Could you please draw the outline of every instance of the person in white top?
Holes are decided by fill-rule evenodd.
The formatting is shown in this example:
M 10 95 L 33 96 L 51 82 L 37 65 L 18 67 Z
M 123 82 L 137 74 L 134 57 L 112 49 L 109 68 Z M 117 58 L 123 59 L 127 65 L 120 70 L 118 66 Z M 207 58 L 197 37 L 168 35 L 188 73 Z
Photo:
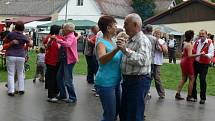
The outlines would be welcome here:
M 159 45 L 159 49 L 157 50 L 155 50 L 154 61 L 154 63 L 152 67 L 153 74 L 152 77 L 154 78 L 155 82 L 155 86 L 159 96 L 160 96 L 161 99 L 165 98 L 165 94 L 164 87 L 162 85 L 160 77 L 160 67 L 163 63 L 163 55 L 164 53 L 168 53 L 168 49 L 166 44 L 164 40 L 162 39 L 161 38 L 161 34 L 160 30 L 155 30 L 153 34 L 156 38 L 157 42 L 158 40 Z
M 168 52 L 169 56 L 169 63 L 172 63 L 172 60 L 175 65 L 176 63 L 176 46 L 177 46 L 175 38 L 174 40 L 174 35 L 169 35 L 169 39 L 167 40 L 168 50 L 169 54 Z

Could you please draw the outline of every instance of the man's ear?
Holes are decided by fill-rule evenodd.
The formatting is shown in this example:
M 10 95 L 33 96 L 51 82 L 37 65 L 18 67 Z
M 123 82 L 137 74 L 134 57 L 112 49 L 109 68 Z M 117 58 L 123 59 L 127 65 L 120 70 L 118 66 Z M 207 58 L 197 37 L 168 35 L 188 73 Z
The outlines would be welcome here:
M 137 22 L 134 22 L 133 24 L 136 28 L 138 26 Z

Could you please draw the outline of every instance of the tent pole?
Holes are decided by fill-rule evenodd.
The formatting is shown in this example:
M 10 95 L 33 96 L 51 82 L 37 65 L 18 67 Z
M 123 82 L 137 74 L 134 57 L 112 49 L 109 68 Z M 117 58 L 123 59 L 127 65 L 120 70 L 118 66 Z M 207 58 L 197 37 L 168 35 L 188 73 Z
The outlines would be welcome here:
M 70 0 L 67 0 L 66 4 L 66 8 L 65 17 L 65 24 L 67 21 L 67 17 L 68 5 L 68 1 Z

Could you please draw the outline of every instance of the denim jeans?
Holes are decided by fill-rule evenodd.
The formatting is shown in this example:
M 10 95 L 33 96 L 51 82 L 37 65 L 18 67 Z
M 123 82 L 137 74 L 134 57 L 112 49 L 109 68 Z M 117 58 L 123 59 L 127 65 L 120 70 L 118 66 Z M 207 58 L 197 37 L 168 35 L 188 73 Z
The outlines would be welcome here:
M 104 112 L 103 113 L 103 119 L 100 121 L 114 121 L 116 120 L 119 113 L 120 105 L 120 85 L 115 86 L 111 87 L 104 87 L 96 85 L 96 90 L 99 95 L 101 103 L 102 103 L 102 107 Z
M 70 64 L 68 64 L 67 65 L 66 60 L 64 60 L 60 62 L 60 64 L 57 75 L 57 82 L 60 93 L 59 98 L 65 99 L 66 97 L 67 99 L 66 88 L 67 90 L 70 101 L 71 100 L 77 101 L 73 83 L 73 69 L 75 64 L 74 63 Z
M 120 121 L 144 121 L 144 111 L 145 107 L 144 102 L 144 98 L 148 91 L 150 87 L 151 80 L 149 75 L 145 75 L 143 78 L 134 80 L 135 79 L 128 79 L 123 77 L 122 90 L 122 95 L 120 113 Z

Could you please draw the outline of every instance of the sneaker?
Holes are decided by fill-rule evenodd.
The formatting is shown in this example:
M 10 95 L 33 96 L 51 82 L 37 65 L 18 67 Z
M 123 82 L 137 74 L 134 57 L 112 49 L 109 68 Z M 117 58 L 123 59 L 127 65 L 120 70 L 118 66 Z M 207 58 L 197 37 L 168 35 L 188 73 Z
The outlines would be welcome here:
M 165 95 L 161 95 L 160 94 L 159 99 L 164 99 L 165 97 Z
M 94 88 L 92 88 L 91 91 L 96 92 L 96 89 Z
M 19 91 L 19 93 L 18 91 L 19 95 L 23 95 L 24 93 L 24 91 Z
M 99 94 L 95 93 L 95 96 L 98 97 L 99 97 Z
M 186 100 L 191 102 L 195 102 L 195 99 L 191 96 L 187 96 Z
M 201 99 L 199 103 L 201 104 L 205 104 L 205 100 L 203 100 Z
M 147 93 L 144 99 L 145 100 L 145 104 L 149 103 L 149 102 L 151 98 L 151 94 L 149 93 L 151 92 Z
M 58 100 L 58 99 L 54 97 L 55 98 L 48 98 L 48 102 L 56 103 Z
M 152 99 L 150 98 L 152 97 L 150 92 L 148 93 L 147 94 L 145 98 L 148 100 Z
M 175 98 L 177 100 L 184 100 L 183 96 L 182 98 L 180 94 L 181 93 L 176 93 Z
M 66 102 L 67 100 L 66 96 L 65 98 L 59 96 L 55 97 L 59 100 L 64 101 Z
M 8 93 L 8 96 L 12 96 L 11 97 L 15 96 L 14 93 Z
M 33 83 L 36 83 L 36 79 L 33 79 Z
M 45 82 L 45 80 L 41 78 L 38 80 L 41 82 Z

